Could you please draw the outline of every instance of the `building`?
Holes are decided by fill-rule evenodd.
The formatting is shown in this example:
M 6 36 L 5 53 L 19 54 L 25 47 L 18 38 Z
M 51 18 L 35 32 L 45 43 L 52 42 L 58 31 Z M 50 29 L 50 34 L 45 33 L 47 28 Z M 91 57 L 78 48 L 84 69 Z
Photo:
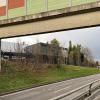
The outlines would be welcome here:
M 24 58 L 24 59 L 26 58 L 28 62 L 31 61 L 32 63 L 36 63 L 37 61 L 37 63 L 50 64 L 55 64 L 59 63 L 63 64 L 67 64 L 68 55 L 68 51 L 67 48 L 60 47 L 51 45 L 52 44 L 44 43 L 39 43 L 32 45 L 26 46 L 27 45 L 22 46 L 24 45 L 17 46 L 19 45 L 16 43 L 6 42 L 2 42 L 2 58 L 5 59 L 10 59 L 8 60 L 17 59 Z
M 58 63 L 63 64 L 67 64 L 68 52 L 67 48 L 56 46 L 50 45 L 52 44 L 44 43 L 39 43 L 25 47 L 25 50 L 27 54 L 30 53 L 33 55 L 32 60 L 34 62 L 46 64 L 57 64 Z
M 25 60 L 26 54 L 24 51 L 24 47 L 27 45 L 23 45 L 21 42 L 19 45 L 19 43 L 5 42 L 3 40 L 1 47 L 1 53 L 2 59 L 8 59 L 12 60 L 10 59 L 24 58 Z M 30 56 L 29 54 L 28 56 Z

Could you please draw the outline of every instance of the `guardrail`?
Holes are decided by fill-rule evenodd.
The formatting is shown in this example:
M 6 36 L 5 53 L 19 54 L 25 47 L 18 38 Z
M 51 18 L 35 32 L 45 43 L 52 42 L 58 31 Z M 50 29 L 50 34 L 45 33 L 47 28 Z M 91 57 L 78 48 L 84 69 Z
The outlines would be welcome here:
M 89 93 L 87 94 L 90 95 L 92 94 L 92 91 L 93 87 L 92 89 L 93 84 L 94 84 L 100 81 L 100 79 L 95 81 L 94 81 L 90 83 L 83 86 L 71 91 L 68 93 L 66 93 L 62 95 L 55 97 L 51 99 L 48 100 L 59 100 L 71 95 L 76 92 L 78 92 L 78 91 L 83 89 L 87 87 L 88 87 L 88 91 L 85 91 L 85 94 Z M 99 85 L 98 85 L 94 88 L 98 88 L 96 87 L 100 86 L 100 82 Z
M 25 16 L 27 15 L 39 13 L 49 11 L 63 8 L 75 6 L 79 5 L 84 4 L 95 2 L 96 2 L 100 1 L 100 0 L 24 0 L 24 5 L 22 7 L 18 7 L 16 8 L 15 6 L 15 9 L 9 9 L 9 2 L 12 0 L 8 1 L 10 0 L 6 0 L 6 6 L 5 4 L 6 8 L 6 15 L 2 16 L 0 16 L 0 20 L 3 19 L 7 19 L 21 16 Z M 19 4 L 20 3 L 19 1 L 21 0 L 18 0 Z

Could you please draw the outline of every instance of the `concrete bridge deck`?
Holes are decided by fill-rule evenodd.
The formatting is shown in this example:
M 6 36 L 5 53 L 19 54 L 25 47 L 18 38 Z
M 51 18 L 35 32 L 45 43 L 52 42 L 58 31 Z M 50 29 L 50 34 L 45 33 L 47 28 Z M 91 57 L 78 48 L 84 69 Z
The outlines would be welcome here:
M 36 14 L 35 14 L 24 16 L 14 18 L 3 20 L 0 21 L 0 38 L 4 38 L 9 37 L 25 35 L 36 34 L 51 32 L 59 31 L 63 30 L 67 30 L 79 28 L 95 26 L 99 26 L 100 24 L 100 1 L 99 1 L 97 2 L 96 2 L 85 4 L 80 5 L 71 7 L 64 8 L 56 10 L 49 11 Z

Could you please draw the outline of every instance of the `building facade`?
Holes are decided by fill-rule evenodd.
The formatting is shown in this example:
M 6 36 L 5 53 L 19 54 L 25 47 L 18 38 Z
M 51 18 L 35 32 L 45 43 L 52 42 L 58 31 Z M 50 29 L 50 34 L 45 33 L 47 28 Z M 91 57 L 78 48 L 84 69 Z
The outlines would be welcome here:
M 67 48 L 63 48 L 63 47 L 56 46 L 46 43 L 39 43 L 25 47 L 25 51 L 27 54 L 30 53 L 33 55 L 32 60 L 34 62 L 36 62 L 46 64 L 59 64 L 57 63 L 63 64 L 67 64 L 68 52 Z

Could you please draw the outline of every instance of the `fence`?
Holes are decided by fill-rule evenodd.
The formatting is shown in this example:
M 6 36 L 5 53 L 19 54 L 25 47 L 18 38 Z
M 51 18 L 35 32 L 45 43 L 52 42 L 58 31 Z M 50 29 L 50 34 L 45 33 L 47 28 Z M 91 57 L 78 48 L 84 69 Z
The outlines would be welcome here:
M 68 96 L 69 96 L 87 87 L 88 89 L 83 92 L 82 91 L 82 95 L 80 92 L 80 96 L 79 94 L 77 98 L 77 96 L 73 99 L 71 100 L 79 100 L 80 97 L 87 94 L 87 95 L 91 95 L 92 94 L 92 90 L 94 90 L 98 87 L 100 86 L 100 80 L 95 80 L 97 81 L 94 81 L 90 83 L 80 87 L 76 89 L 71 91 L 68 93 L 66 93 L 57 97 L 50 99 L 51 100 L 59 100 L 65 98 Z M 71 97 L 73 97 L 72 95 Z M 66 100 L 68 100 L 67 98 Z M 94 86 L 93 87 L 93 85 L 94 85 Z M 78 99 L 75 99 L 76 98 Z M 66 99 L 64 99 L 64 100 L 65 100 Z
M 13 18 L 16 17 L 28 15 L 33 14 L 44 12 L 58 9 L 69 7 L 83 4 L 94 2 L 100 1 L 100 0 L 16 0 L 18 1 L 14 0 L 1 0 L 0 9 L 1 10 L 0 13 L 0 20 L 5 19 Z M 2 7 L 3 4 L 3 9 Z M 4 5 L 5 3 L 5 7 Z

